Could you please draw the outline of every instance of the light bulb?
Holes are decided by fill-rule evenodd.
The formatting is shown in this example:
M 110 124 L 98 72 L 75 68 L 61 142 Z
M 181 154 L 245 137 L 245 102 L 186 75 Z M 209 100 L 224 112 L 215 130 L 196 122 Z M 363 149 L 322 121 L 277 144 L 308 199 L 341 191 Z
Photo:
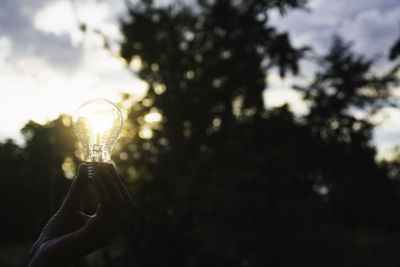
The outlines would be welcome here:
M 81 143 L 83 151 L 83 160 L 89 163 L 89 179 L 93 175 L 94 169 L 96 164 L 92 163 L 105 162 L 109 162 L 111 157 L 111 151 L 121 132 L 123 127 L 123 118 L 121 110 L 116 105 L 109 101 L 104 99 L 96 99 L 84 103 L 78 109 L 73 118 L 74 129 Z

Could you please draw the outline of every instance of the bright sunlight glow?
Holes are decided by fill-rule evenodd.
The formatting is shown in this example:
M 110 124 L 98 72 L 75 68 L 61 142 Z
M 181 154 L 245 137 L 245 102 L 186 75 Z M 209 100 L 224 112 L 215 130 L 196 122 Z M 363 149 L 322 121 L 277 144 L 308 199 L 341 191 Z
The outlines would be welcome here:
M 114 119 L 113 115 L 105 112 L 96 112 L 98 113 L 91 114 L 86 117 L 89 121 L 95 134 L 101 134 L 109 130 L 113 127 Z

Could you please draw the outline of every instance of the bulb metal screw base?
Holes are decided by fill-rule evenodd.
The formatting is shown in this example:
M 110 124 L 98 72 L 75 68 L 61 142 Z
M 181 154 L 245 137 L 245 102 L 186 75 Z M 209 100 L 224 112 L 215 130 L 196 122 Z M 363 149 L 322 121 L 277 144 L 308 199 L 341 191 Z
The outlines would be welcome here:
M 88 173 L 88 177 L 89 181 L 93 179 L 97 169 L 99 162 L 86 162 Z

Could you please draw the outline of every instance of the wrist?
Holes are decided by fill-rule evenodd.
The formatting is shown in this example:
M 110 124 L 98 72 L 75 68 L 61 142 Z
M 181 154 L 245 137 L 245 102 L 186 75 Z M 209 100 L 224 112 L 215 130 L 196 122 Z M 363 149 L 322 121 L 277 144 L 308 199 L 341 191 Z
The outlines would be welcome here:
M 61 267 L 68 267 L 69 265 L 70 264 L 65 264 L 56 259 L 52 258 L 47 252 L 46 254 L 46 246 L 44 245 L 45 246 L 42 245 L 31 254 L 29 262 L 28 267 L 52 267 L 56 266 Z

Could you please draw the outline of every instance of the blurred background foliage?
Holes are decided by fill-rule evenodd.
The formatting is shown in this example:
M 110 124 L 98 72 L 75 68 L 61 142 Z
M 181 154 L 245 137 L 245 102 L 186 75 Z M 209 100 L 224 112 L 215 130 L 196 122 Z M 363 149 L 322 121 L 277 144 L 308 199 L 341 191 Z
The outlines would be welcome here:
M 397 266 L 400 262 L 400 183 L 400 157 L 378 163 L 372 137 L 374 126 L 369 117 L 381 108 L 391 104 L 391 88 L 398 83 L 397 67 L 386 74 L 377 74 L 372 71 L 374 61 L 366 55 L 358 55 L 338 36 L 333 37 L 331 48 L 326 55 L 314 55 L 310 48 L 294 48 L 287 33 L 277 32 L 268 22 L 268 13 L 275 8 L 284 13 L 305 6 L 304 0 L 224 0 L 216 1 L 198 0 L 195 6 L 184 5 L 183 1 L 168 7 L 156 7 L 151 0 L 143 0 L 136 4 L 128 4 L 131 20 L 120 20 L 124 39 L 120 46 L 120 57 L 132 71 L 148 84 L 148 92 L 142 99 L 132 102 L 128 94 L 120 105 L 128 109 L 124 132 L 114 151 L 113 161 L 134 196 L 134 208 L 128 223 L 112 245 L 83 259 L 76 266 L 313 266 Z M 70 117 L 64 115 L 44 125 L 30 122 L 22 129 L 27 145 L 21 147 L 9 140 L 0 144 L 2 230 L 0 254 L 0 266 L 24 266 L 31 245 L 43 226 L 62 201 L 79 163 L 79 152 Z M 301 73 L 299 60 L 317 60 L 319 68 L 314 78 L 308 85 L 297 86 L 310 106 L 310 112 L 304 116 L 293 114 L 287 105 L 271 109 L 265 109 L 262 94 L 268 83 L 268 72 L 278 70 L 281 76 Z M 95 192 L 91 189 L 87 209 L 95 210 Z M 397 60 L 400 41 L 391 51 L 391 60 Z M 357 111 L 363 113 L 364 117 L 356 116 Z

